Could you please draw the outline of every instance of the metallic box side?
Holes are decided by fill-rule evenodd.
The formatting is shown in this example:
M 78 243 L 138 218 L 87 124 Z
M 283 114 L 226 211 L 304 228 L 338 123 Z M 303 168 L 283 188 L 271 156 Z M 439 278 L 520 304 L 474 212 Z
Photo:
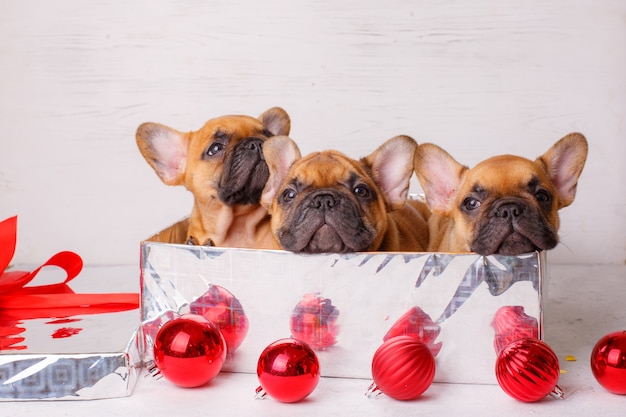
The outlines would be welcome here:
M 495 362 L 494 337 L 492 322 L 495 312 L 502 306 L 523 306 L 527 313 L 538 320 L 537 331 L 542 331 L 541 279 L 546 257 L 538 252 L 512 257 L 496 255 L 485 257 L 475 254 L 421 253 L 376 253 L 299 255 L 287 252 L 204 247 L 145 242 L 142 246 L 142 301 L 143 359 L 151 361 L 153 341 L 160 325 L 177 314 L 189 312 L 190 305 L 212 285 L 222 285 L 239 299 L 250 321 L 250 330 L 239 350 L 228 355 L 224 371 L 255 373 L 258 356 L 265 346 L 278 338 L 291 336 L 286 322 L 293 308 L 305 293 L 320 293 L 338 307 L 340 332 L 338 344 L 317 351 L 323 375 L 333 377 L 370 378 L 371 358 L 387 329 L 409 308 L 419 306 L 427 313 L 440 331 L 437 342 L 442 342 L 443 346 L 437 359 L 438 369 L 435 380 L 441 382 L 476 383 L 496 383 L 493 368 Z

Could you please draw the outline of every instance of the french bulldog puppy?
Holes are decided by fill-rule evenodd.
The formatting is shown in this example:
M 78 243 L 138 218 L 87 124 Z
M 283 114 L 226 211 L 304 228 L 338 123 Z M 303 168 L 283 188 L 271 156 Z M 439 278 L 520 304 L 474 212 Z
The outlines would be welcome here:
M 413 172 L 413 157 L 417 144 L 413 139 L 407 136 L 398 136 L 386 142 L 370 155 L 359 160 L 354 160 L 335 150 L 317 151 L 302 158 L 296 143 L 286 136 L 276 136 L 266 141 L 263 151 L 271 173 L 260 202 L 271 214 L 272 231 L 284 249 L 299 253 L 340 253 L 370 251 L 425 251 L 428 242 L 427 219 L 428 211 L 425 204 L 415 201 L 407 201 L 409 182 Z
M 257 118 L 243 115 L 224 116 L 211 119 L 198 131 L 182 132 L 158 123 L 145 123 L 139 126 L 136 135 L 137 144 L 142 155 L 164 183 L 171 186 L 183 185 L 193 194 L 194 202 L 190 216 L 149 239 L 162 242 L 247 248 L 279 248 L 271 232 L 268 214 L 259 203 L 261 194 L 269 175 L 269 171 L 262 152 L 263 143 L 271 136 L 288 134 L 290 130 L 290 118 L 283 109 L 276 107 L 266 111 Z
M 559 217 L 558 210 L 571 204 L 574 199 L 578 181 L 586 160 L 588 149 L 587 140 L 579 133 L 571 133 L 558 141 L 545 153 L 533 161 L 519 156 L 503 155 L 490 158 L 470 169 L 459 163 L 440 147 L 432 144 L 422 144 L 415 153 L 414 168 L 426 196 L 426 201 L 432 213 L 429 219 L 429 240 L 428 251 L 455 252 L 474 252 L 484 255 L 498 254 L 513 255 L 554 248 L 558 242 Z

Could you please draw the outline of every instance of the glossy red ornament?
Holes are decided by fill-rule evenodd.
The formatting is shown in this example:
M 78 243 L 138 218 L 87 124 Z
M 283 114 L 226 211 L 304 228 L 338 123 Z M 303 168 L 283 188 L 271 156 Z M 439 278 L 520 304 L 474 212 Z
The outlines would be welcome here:
M 507 345 L 516 340 L 523 338 L 531 338 L 538 339 L 538 323 L 537 319 L 526 314 L 523 306 L 503 306 L 495 313 L 492 325 L 495 331 L 494 347 L 497 354 Z
M 378 348 L 373 357 L 372 364 L 372 375 L 374 381 L 365 394 L 370 395 L 379 391 L 396 400 L 414 400 L 430 387 L 435 375 L 435 359 L 430 349 L 422 342 L 414 337 L 404 335 L 394 337 L 387 340 Z
M 409 310 L 396 321 L 388 331 L 383 338 L 383 342 L 395 336 L 405 335 L 413 337 L 419 340 L 428 346 L 434 356 L 437 356 L 442 346 L 442 342 L 434 343 L 440 332 L 440 326 L 432 321 L 431 317 L 427 314 L 419 307 L 415 306 Z
M 560 370 L 558 358 L 551 348 L 545 343 L 537 339 L 531 338 L 523 338 L 510 343 L 501 350 L 497 357 L 495 370 L 498 383 L 503 390 L 514 399 L 524 402 L 533 402 L 541 400 L 552 393 L 553 396 L 562 398 L 562 390 L 557 386 Z
M 242 306 L 240 302 L 234 295 L 224 288 L 218 285 L 211 284 L 207 292 L 190 304 L 190 313 L 201 315 L 216 324 L 220 330 L 226 342 L 228 353 L 233 353 L 242 343 L 248 331 L 249 323 Z
M 331 300 L 323 297 L 318 293 L 309 293 L 304 296 L 294 309 L 291 316 L 290 324 L 290 328 L 293 338 L 303 341 L 315 349 L 324 349 L 336 344 L 336 337 L 339 332 L 339 327 L 337 321 L 339 314 L 339 310 L 332 304 Z
M 258 398 L 263 398 L 267 394 L 279 401 L 288 403 L 300 401 L 308 396 L 316 387 L 320 378 L 320 370 L 318 358 L 312 349 L 304 342 L 290 338 L 277 340 L 266 347 L 259 357 L 257 368 L 257 373 L 261 386 L 256 389 Z
M 626 330 L 611 333 L 604 336 L 597 342 L 592 351 L 591 358 L 591 367 L 593 375 L 600 385 L 609 391 L 616 394 L 626 394 Z
M 154 362 L 160 373 L 171 382 L 182 387 L 195 387 L 203 385 L 209 381 L 221 371 L 226 355 L 226 343 L 217 326 L 202 316 L 189 314 L 185 314 L 166 322 L 159 330 L 155 338 L 154 351 Z

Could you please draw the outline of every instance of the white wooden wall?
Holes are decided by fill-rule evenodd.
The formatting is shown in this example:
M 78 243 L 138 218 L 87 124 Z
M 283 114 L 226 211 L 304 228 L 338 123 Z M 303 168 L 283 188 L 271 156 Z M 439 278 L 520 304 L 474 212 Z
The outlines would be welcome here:
M 515 153 L 534 158 L 544 152 L 553 142 L 571 131 L 584 132 L 590 143 L 590 153 L 575 203 L 562 211 L 562 244 L 549 255 L 552 263 L 625 263 L 626 168 L 626 0 L 455 1 L 451 0 L 267 1 L 250 0 L 176 1 L 159 0 L 86 2 L 78 0 L 0 1 L 0 219 L 19 214 L 19 237 L 15 263 L 40 263 L 59 250 L 76 250 L 88 264 L 125 264 L 138 262 L 139 241 L 190 212 L 191 198 L 184 189 L 164 187 L 136 150 L 134 132 L 143 121 L 158 121 L 182 130 L 197 130 L 208 118 L 231 113 L 256 115 L 275 104 L 283 107 L 292 115 L 292 135 L 304 152 L 334 147 L 354 157 L 363 156 L 395 134 L 409 134 L 420 142 L 436 142 L 468 166 L 497 153 Z

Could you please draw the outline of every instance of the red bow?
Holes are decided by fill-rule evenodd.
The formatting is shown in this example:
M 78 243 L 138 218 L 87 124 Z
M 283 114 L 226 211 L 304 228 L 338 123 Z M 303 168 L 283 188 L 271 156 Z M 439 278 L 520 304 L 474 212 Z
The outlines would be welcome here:
M 117 312 L 135 309 L 139 307 L 139 295 L 135 293 L 84 294 L 76 294 L 67 284 L 78 275 L 82 269 L 83 263 L 79 255 L 68 251 L 59 252 L 42 265 L 31 272 L 21 271 L 13 271 L 5 272 L 15 252 L 17 232 L 17 216 L 15 216 L 0 222 L 0 350 L 20 341 L 13 338 L 9 340 L 4 338 L 19 334 L 24 330 L 15 326 L 23 320 L 39 318 L 58 318 L 79 315 Z M 63 269 L 67 275 L 65 281 L 55 284 L 26 287 L 34 278 L 42 268 L 48 266 L 54 266 Z

